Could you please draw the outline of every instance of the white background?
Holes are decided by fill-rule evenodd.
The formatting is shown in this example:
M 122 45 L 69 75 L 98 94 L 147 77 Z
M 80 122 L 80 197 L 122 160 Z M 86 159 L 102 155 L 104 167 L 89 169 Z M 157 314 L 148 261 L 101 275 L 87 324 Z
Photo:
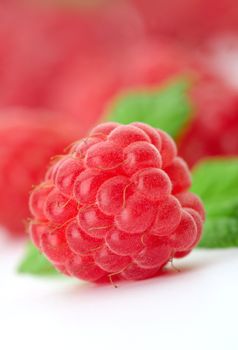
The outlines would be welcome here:
M 197 350 L 216 349 L 229 350 L 238 349 L 237 323 L 238 315 L 238 249 L 220 250 L 197 250 L 188 257 L 180 261 L 175 261 L 175 266 L 182 271 L 177 272 L 170 267 L 168 272 L 160 277 L 145 281 L 119 284 L 117 289 L 110 285 L 106 286 L 96 286 L 65 278 L 46 279 L 23 275 L 18 275 L 15 271 L 24 250 L 24 243 L 11 241 L 0 231 L 0 349 L 8 349 L 40 350 L 47 349 L 102 349 L 106 350 L 129 349 L 190 349 Z

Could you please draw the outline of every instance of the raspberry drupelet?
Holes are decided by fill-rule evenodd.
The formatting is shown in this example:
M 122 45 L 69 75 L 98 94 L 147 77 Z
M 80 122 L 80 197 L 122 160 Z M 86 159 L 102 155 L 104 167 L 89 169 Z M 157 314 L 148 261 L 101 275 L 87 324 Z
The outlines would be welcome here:
M 120 279 L 135 280 L 148 278 L 159 274 L 169 260 L 185 256 L 193 249 L 200 239 L 205 216 L 203 205 L 199 198 L 188 191 L 191 184 L 190 174 L 186 163 L 178 157 L 175 143 L 166 133 L 141 123 L 122 125 L 113 122 L 97 125 L 91 132 L 88 137 L 77 142 L 72 146 L 68 154 L 62 157 L 50 167 L 45 177 L 45 181 L 32 191 L 30 198 L 30 208 L 33 218 L 29 226 L 29 233 L 34 243 L 56 268 L 65 274 L 89 281 L 97 281 L 114 276 Z

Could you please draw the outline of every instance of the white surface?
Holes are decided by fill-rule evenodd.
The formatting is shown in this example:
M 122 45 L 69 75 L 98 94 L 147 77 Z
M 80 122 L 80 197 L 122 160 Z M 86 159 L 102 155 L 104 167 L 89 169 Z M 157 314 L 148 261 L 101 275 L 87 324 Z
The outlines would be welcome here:
M 184 260 L 175 263 L 181 272 L 170 269 L 168 273 L 161 277 L 141 282 L 122 284 L 116 289 L 111 286 L 96 286 L 88 284 L 82 284 L 75 280 L 65 279 L 61 280 L 57 279 L 50 280 L 15 274 L 15 269 L 23 251 L 23 242 L 15 243 L 2 238 L 0 242 L 0 349 L 22 349 L 26 350 L 47 349 L 102 349 L 106 350 L 125 349 L 192 349 L 196 350 L 207 349 L 238 349 L 237 325 L 238 305 L 238 250 L 196 251 Z

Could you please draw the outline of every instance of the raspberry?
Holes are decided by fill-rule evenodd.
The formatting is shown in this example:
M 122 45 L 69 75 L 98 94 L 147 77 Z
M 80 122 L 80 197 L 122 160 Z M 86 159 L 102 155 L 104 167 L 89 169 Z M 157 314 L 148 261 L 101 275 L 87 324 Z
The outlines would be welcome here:
M 0 224 L 5 227 L 14 234 L 23 234 L 24 230 L 23 221 L 29 216 L 28 205 L 28 194 L 34 184 L 39 183 L 43 177 L 50 157 L 57 153 L 62 152 L 64 147 L 69 143 L 73 141 L 80 133 L 66 122 L 59 122 L 55 114 L 36 111 L 32 111 L 25 109 L 9 109 L 1 112 L 0 121 L 0 134 L 1 142 L 0 151 L 1 155 L 0 164 L 0 190 L 1 194 L 0 203 Z M 31 197 L 31 207 L 34 208 L 34 214 L 38 221 L 43 221 L 47 220 L 43 207 L 47 195 L 51 192 L 52 186 L 47 185 L 42 188 L 35 189 Z M 65 189 L 72 180 L 61 168 L 57 182 L 62 192 L 60 196 L 70 193 Z M 76 168 L 72 166 L 72 160 L 66 159 L 67 167 L 76 172 Z
M 30 200 L 30 207 L 33 217 L 29 230 L 33 242 L 60 272 L 82 279 L 95 282 L 113 276 L 120 279 L 134 280 L 152 277 L 159 274 L 166 263 L 175 257 L 181 258 L 189 253 L 198 242 L 201 236 L 204 217 L 203 205 L 198 197 L 187 191 L 190 185 L 190 174 L 185 162 L 176 156 L 176 147 L 168 135 L 145 124 L 135 123 L 126 126 L 113 123 L 106 123 L 95 127 L 86 139 L 73 145 L 68 154 L 55 163 L 42 184 L 31 193 Z M 77 151 L 83 144 L 81 153 Z

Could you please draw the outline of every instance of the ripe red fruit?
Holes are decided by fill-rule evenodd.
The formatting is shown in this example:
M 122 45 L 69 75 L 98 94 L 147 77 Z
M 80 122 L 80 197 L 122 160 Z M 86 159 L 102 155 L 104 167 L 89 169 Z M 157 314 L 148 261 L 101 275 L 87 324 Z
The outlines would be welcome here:
M 53 264 L 59 270 L 69 275 L 90 281 L 97 281 L 115 275 L 122 279 L 142 279 L 158 275 L 166 263 L 173 258 L 188 254 L 198 242 L 201 236 L 204 214 L 203 206 L 199 198 L 187 191 L 190 185 L 190 174 L 185 162 L 176 155 L 176 148 L 173 141 L 168 135 L 145 124 L 121 125 L 114 123 L 106 123 L 93 128 L 87 139 L 76 142 L 65 157 L 54 164 L 41 185 L 32 192 L 30 199 L 30 207 L 33 217 L 30 227 L 30 235 L 34 243 Z M 83 152 L 76 151 L 83 147 Z
M 42 179 L 51 156 L 63 151 L 64 147 L 81 135 L 66 122 L 59 122 L 55 115 L 40 111 L 32 111 L 24 109 L 12 109 L 1 112 L 0 119 L 0 136 L 1 140 L 0 151 L 0 194 L 0 225 L 4 226 L 14 234 L 23 234 L 24 230 L 23 221 L 29 216 L 28 203 L 28 194 L 32 188 L 32 185 L 39 183 Z M 46 220 L 45 212 L 43 210 L 42 205 L 50 192 L 53 186 L 47 186 L 41 189 L 37 189 L 31 197 L 31 206 L 34 207 L 34 214 L 42 221 Z M 57 177 L 57 182 L 62 192 L 59 196 L 64 196 L 64 187 L 70 182 L 68 178 L 63 181 L 67 174 L 63 173 L 63 163 L 60 167 L 61 173 L 61 177 Z M 67 166 L 71 166 L 75 173 L 77 170 L 71 163 Z

